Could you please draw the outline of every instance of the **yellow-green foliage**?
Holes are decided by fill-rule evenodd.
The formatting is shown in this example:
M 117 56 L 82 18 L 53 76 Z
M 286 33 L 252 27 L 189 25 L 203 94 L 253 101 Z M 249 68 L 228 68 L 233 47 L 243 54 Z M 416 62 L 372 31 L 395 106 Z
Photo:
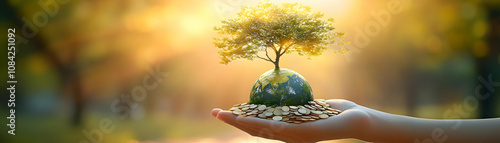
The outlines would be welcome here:
M 333 32 L 334 28 L 332 24 L 335 21 L 331 18 L 327 20 L 323 20 L 323 13 L 319 12 L 313 12 L 310 7 L 295 3 L 290 3 L 274 4 L 268 1 L 264 1 L 259 3 L 257 7 L 242 7 L 236 18 L 222 21 L 222 26 L 213 28 L 221 35 L 221 38 L 215 38 L 215 46 L 219 48 L 221 63 L 226 64 L 236 59 L 241 58 L 252 60 L 258 58 L 278 64 L 280 56 L 286 53 L 296 52 L 300 55 L 313 56 L 317 56 L 327 49 L 327 45 L 334 43 L 336 38 L 340 38 L 345 34 L 341 32 Z M 269 57 L 267 50 L 268 48 L 272 49 L 275 54 L 274 60 Z M 266 51 L 266 57 L 259 56 L 258 51 Z M 345 49 L 335 50 L 335 52 L 345 53 Z M 345 44 L 342 40 L 337 45 Z

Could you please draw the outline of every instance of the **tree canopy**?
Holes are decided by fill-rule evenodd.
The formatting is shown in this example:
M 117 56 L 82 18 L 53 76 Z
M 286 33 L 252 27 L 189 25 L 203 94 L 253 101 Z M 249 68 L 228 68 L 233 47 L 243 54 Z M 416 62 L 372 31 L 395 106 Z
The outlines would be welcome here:
M 309 6 L 295 3 L 288 3 L 274 4 L 268 1 L 262 1 L 255 7 L 242 7 L 236 18 L 222 21 L 222 26 L 213 28 L 221 35 L 221 38 L 215 38 L 215 46 L 219 48 L 221 63 L 226 64 L 236 59 L 243 58 L 250 60 L 257 58 L 271 62 L 275 65 L 275 68 L 279 68 L 279 60 L 282 55 L 294 52 L 308 57 L 321 55 L 324 50 L 328 49 L 327 45 L 335 43 L 340 46 L 346 43 L 341 39 L 344 34 L 343 32 L 334 32 L 333 19 L 323 20 L 324 13 L 318 12 L 313 12 Z M 269 56 L 268 49 L 271 49 L 275 54 L 274 59 Z M 345 49 L 341 48 L 333 51 L 335 52 L 346 53 Z M 260 51 L 265 51 L 265 56 L 258 55 Z

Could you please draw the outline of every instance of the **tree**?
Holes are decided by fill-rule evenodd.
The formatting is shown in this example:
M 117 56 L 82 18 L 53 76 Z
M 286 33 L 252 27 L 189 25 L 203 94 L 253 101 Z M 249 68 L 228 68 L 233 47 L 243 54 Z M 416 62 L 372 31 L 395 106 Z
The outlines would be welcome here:
M 309 57 L 321 55 L 322 52 L 327 49 L 327 45 L 335 43 L 340 46 L 346 43 L 342 40 L 335 42 L 337 38 L 341 39 L 344 34 L 343 32 L 334 32 L 333 19 L 323 20 L 324 13 L 318 12 L 313 12 L 310 7 L 295 3 L 283 3 L 279 5 L 266 1 L 260 2 L 257 7 L 242 7 L 242 11 L 238 13 L 236 18 L 222 21 L 222 26 L 214 28 L 223 38 L 215 38 L 215 46 L 219 48 L 221 63 L 226 64 L 238 58 L 244 58 L 250 60 L 257 58 L 274 63 L 276 69 L 279 69 L 279 62 L 282 55 L 290 53 L 296 52 L 300 55 L 305 55 Z M 336 53 L 346 53 L 344 47 L 333 51 Z M 274 60 L 269 55 L 268 49 L 272 49 L 275 54 Z M 265 51 L 265 56 L 259 56 L 260 51 Z
M 167 43 L 161 38 L 155 38 L 159 32 L 146 32 L 139 30 L 145 28 L 139 24 L 128 27 L 115 27 L 123 23 L 125 15 L 137 6 L 131 2 L 124 2 L 120 0 L 92 2 L 78 2 L 59 5 L 58 14 L 50 18 L 50 22 L 39 28 L 37 33 L 27 28 L 29 32 L 33 32 L 35 36 L 29 38 L 22 32 L 22 28 L 25 24 L 21 18 L 26 17 L 32 22 L 33 13 L 45 12 L 43 8 L 34 9 L 25 7 L 38 7 L 37 0 L 27 0 L 15 4 L 6 0 L 1 2 L 0 11 L 1 11 L 0 22 L 10 23 L 13 27 L 17 27 L 16 40 L 20 43 L 16 45 L 16 51 L 22 49 L 16 60 L 27 61 L 22 63 L 29 63 L 32 57 L 40 55 L 47 65 L 40 65 L 50 69 L 36 75 L 30 75 L 26 76 L 26 72 L 19 72 L 15 77 L 36 77 L 32 84 L 42 84 L 48 82 L 37 78 L 49 74 L 58 77 L 51 79 L 60 84 L 49 88 L 56 88 L 58 96 L 71 96 L 67 98 L 61 98 L 70 100 L 71 116 L 71 123 L 76 127 L 83 125 L 89 99 L 98 100 L 100 96 L 115 96 L 119 99 L 126 98 L 120 95 L 130 93 L 132 84 L 139 84 L 135 81 L 146 74 L 145 67 L 151 65 L 162 65 L 182 54 L 181 52 L 173 52 L 166 55 L 160 51 L 165 49 L 152 46 L 137 48 L 146 41 L 152 45 L 164 45 L 159 47 L 166 47 Z M 85 14 L 89 16 L 79 16 L 74 7 L 82 4 L 97 8 Z M 149 14 L 147 10 L 141 10 L 137 16 L 127 17 L 127 21 L 133 22 L 140 21 L 145 13 Z M 140 6 L 154 6 L 152 1 Z M 109 93 L 110 84 L 116 89 Z M 148 59 L 145 63 L 144 57 L 139 55 L 147 55 Z M 99 19 L 108 19 L 103 24 Z M 155 51 L 141 54 L 140 51 Z M 18 96 L 28 98 L 35 95 Z M 149 102 L 153 98 L 147 98 L 144 102 Z M 126 110 L 133 110 L 128 104 Z M 146 109 L 150 108 L 148 104 L 144 104 Z M 119 75 L 114 71 L 122 71 Z M 135 41 L 125 40 L 131 38 Z M 24 87 L 30 90 L 32 87 Z M 97 45 L 108 45 L 106 46 L 95 46 Z M 43 95 L 53 94 L 51 92 Z M 43 94 L 38 92 L 37 96 Z M 48 92 L 44 90 L 39 92 Z

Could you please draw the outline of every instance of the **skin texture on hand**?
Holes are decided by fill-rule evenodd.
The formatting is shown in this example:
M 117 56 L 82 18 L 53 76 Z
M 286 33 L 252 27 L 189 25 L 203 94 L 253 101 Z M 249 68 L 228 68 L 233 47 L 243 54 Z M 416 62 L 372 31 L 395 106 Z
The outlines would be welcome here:
M 447 142 L 454 143 L 500 143 L 500 137 L 498 134 L 500 131 L 500 118 L 483 119 L 449 120 L 425 119 L 386 113 L 358 105 L 350 101 L 338 99 L 328 100 L 327 101 L 331 108 L 338 109 L 344 111 L 338 115 L 324 119 L 298 124 L 262 119 L 255 117 L 245 117 L 237 116 L 228 111 L 224 111 L 220 109 L 213 109 L 211 114 L 220 120 L 252 135 L 269 139 L 273 139 L 288 142 L 315 142 L 319 141 L 350 138 L 354 138 L 366 141 L 381 143 L 443 143 Z
M 350 138 L 359 138 L 363 136 L 367 133 L 369 126 L 369 118 L 364 108 L 350 101 L 338 99 L 328 100 L 327 101 L 331 108 L 338 109 L 343 111 L 341 114 L 325 119 L 318 120 L 313 122 L 309 122 L 298 124 L 262 119 L 255 117 L 243 117 L 234 115 L 229 111 L 225 111 L 216 108 L 212 110 L 212 115 L 218 119 L 239 129 L 248 133 L 253 136 L 257 136 L 265 138 L 279 140 L 287 142 L 315 142 L 324 140 L 328 140 Z

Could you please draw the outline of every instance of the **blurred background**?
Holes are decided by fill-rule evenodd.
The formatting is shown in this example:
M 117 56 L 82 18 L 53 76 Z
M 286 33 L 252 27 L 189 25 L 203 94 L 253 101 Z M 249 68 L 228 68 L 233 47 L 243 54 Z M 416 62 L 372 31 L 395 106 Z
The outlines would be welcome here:
M 15 143 L 27 142 L 44 143 L 85 143 L 94 140 L 109 143 L 206 142 L 274 142 L 270 140 L 253 137 L 217 120 L 210 115 L 211 109 L 216 107 L 228 109 L 234 104 L 248 102 L 251 86 L 261 74 L 274 67 L 271 63 L 260 60 L 237 60 L 227 65 L 219 64 L 217 49 L 212 43 L 216 35 L 212 28 L 221 24 L 221 20 L 235 17 L 241 6 L 255 6 L 258 1 L 225 0 L 194 1 L 152 0 L 137 1 L 132 0 L 1 0 L 0 30 L 7 36 L 7 28 L 16 28 L 16 80 L 16 137 L 4 132 L 10 129 L 6 125 L 1 126 L 0 142 Z M 500 1 L 486 0 L 443 1 L 423 0 L 384 0 L 380 1 L 346 0 L 311 0 L 307 1 L 291 0 L 274 1 L 275 2 L 300 2 L 335 19 L 336 30 L 346 32 L 346 40 L 352 43 L 345 48 L 352 50 L 348 55 L 341 55 L 328 51 L 317 57 L 308 58 L 292 54 L 284 56 L 281 61 L 281 66 L 296 71 L 306 78 L 312 87 L 315 98 L 331 99 L 336 98 L 348 99 L 364 106 L 391 113 L 434 119 L 451 118 L 487 118 L 500 116 L 499 84 L 488 87 L 477 78 L 500 83 Z M 0 109 L 2 114 L 1 123 L 7 124 L 8 108 L 4 104 Z M 115 127 L 105 133 L 100 127 L 103 123 Z M 7 58 L 2 58 L 3 71 L 7 72 Z M 480 99 L 477 95 L 491 93 L 489 97 Z M 352 139 L 331 142 L 362 142 Z M 1 96 L 2 103 L 8 102 L 9 96 Z M 389 12 L 390 18 L 376 15 Z M 2 45 L 7 45 L 7 37 L 3 36 Z M 7 76 L 0 76 L 1 81 L 9 80 Z M 1 88 L 6 89 L 9 85 L 2 82 Z M 3 55 L 7 55 L 7 49 L 0 50 Z M 399 4 L 396 12 L 391 6 Z

